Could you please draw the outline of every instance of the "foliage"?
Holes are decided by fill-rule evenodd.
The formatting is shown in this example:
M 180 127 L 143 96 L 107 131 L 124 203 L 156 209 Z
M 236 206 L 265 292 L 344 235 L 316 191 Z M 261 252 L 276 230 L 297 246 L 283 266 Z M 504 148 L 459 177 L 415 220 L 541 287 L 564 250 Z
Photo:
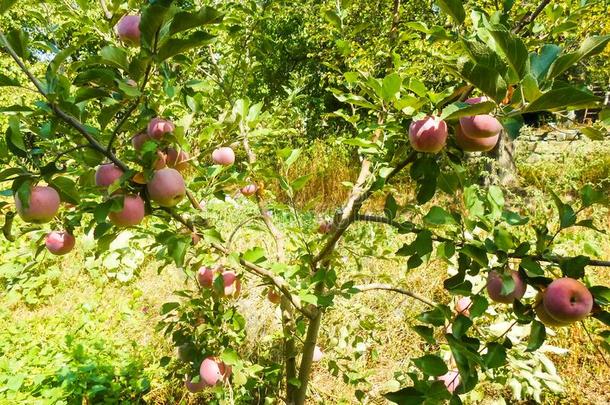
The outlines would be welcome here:
M 33 185 L 46 183 L 58 191 L 65 205 L 51 226 L 85 235 L 92 234 L 96 242 L 93 255 L 112 269 L 136 268 L 143 256 L 129 263 L 129 249 L 144 249 L 164 264 L 180 267 L 191 281 L 177 294 L 181 299 L 162 305 L 160 329 L 184 352 L 181 360 L 162 359 L 171 377 L 192 377 L 205 357 L 213 356 L 234 368 L 231 382 L 206 390 L 210 404 L 234 397 L 245 403 L 282 395 L 293 404 L 304 404 L 317 340 L 323 317 L 340 299 L 377 289 L 389 289 L 418 299 L 430 306 L 417 317 L 416 331 L 429 345 L 425 354 L 406 364 L 404 388 L 384 394 L 394 403 L 460 402 L 459 396 L 475 389 L 482 375 L 518 362 L 509 352 L 515 345 L 508 334 L 517 323 L 530 330 L 525 352 L 539 350 L 547 335 L 545 326 L 534 316 L 536 301 L 531 297 L 514 299 L 509 330 L 495 337 L 475 327 L 491 303 L 469 277 L 499 273 L 503 296 L 515 290 L 515 281 L 506 271 L 513 268 L 532 290 L 543 291 L 558 275 L 586 281 L 586 269 L 596 262 L 586 255 L 563 256 L 554 249 L 559 234 L 577 227 L 599 229 L 587 213 L 608 201 L 600 189 L 584 184 L 576 201 L 564 201 L 549 189 L 557 214 L 557 226 L 531 221 L 527 212 L 517 212 L 498 185 L 483 186 L 465 168 L 469 157 L 456 144 L 453 136 L 460 118 L 489 114 L 497 117 L 510 137 L 518 137 L 525 113 L 545 111 L 558 113 L 601 104 L 570 70 L 604 51 L 610 35 L 585 35 L 576 47 L 559 47 L 540 25 L 510 1 L 500 9 L 473 5 L 466 10 L 460 1 L 440 1 L 429 10 L 410 3 L 403 11 L 410 21 L 402 21 L 398 1 L 385 16 L 360 23 L 361 17 L 378 13 L 370 2 L 306 3 L 287 5 L 282 2 L 234 2 L 209 5 L 163 0 L 140 5 L 140 47 L 125 47 L 111 31 L 124 12 L 136 12 L 134 3 L 110 2 L 107 10 L 88 8 L 88 2 L 50 2 L 51 19 L 32 6 L 3 16 L 0 43 L 19 69 L 1 77 L 3 87 L 19 87 L 40 95 L 2 109 L 7 116 L 0 181 L 11 184 L 4 194 L 28 202 Z M 351 230 L 356 220 L 394 226 L 400 234 L 394 247 L 379 235 L 377 242 L 407 261 L 403 271 L 420 271 L 433 256 L 454 265 L 457 271 L 442 283 L 449 295 L 471 297 L 470 316 L 455 313 L 449 306 L 419 297 L 397 287 L 363 286 L 339 276 L 345 267 L 344 250 L 366 256 L 375 255 L 364 234 Z M 320 138 L 328 125 L 340 145 L 357 153 L 362 163 L 357 179 L 343 179 L 350 195 L 322 233 L 302 222 L 294 202 L 313 174 L 291 170 L 301 155 L 302 138 Z M 268 363 L 242 357 L 246 326 L 238 306 L 225 296 L 222 276 L 209 289 L 192 282 L 203 264 L 244 271 L 280 292 L 283 329 L 281 359 Z M 96 401 L 99 395 L 139 395 L 149 388 L 144 380 L 114 391 L 114 369 L 103 362 L 89 370 L 87 358 L 100 355 L 77 343 L 72 352 L 75 366 L 59 372 L 58 384 L 93 380 L 75 391 L 76 400 Z M 190 152 L 187 198 L 175 207 L 156 206 L 146 185 L 155 174 L 157 152 L 173 147 Z M 254 182 L 258 212 L 232 230 L 222 229 L 205 208 L 212 200 L 228 201 L 235 190 Z M 441 154 L 417 153 L 404 135 L 413 121 L 435 114 L 448 122 L 452 136 Z M 138 194 L 145 202 L 146 220 L 131 230 L 136 241 L 112 247 L 125 233 L 107 219 L 122 208 L 125 194 Z M 139 152 L 132 147 L 132 137 L 145 130 L 152 117 L 171 119 L 176 127 L 163 136 L 146 140 Z M 270 235 L 269 242 L 234 249 L 235 234 L 251 220 Z M 388 191 L 395 176 L 404 168 L 416 185 L 414 198 L 403 202 Z M 124 173 L 105 190 L 95 185 L 94 170 L 104 159 L 113 162 Z M 592 316 L 608 326 L 608 288 L 588 285 L 596 301 Z M 235 165 L 214 164 L 208 157 L 217 146 L 238 148 Z M 375 195 L 385 198 L 383 215 L 362 214 L 366 200 Z M 13 205 L 2 201 L 6 237 L 13 239 Z M 459 375 L 458 389 L 437 379 L 451 370 Z M 275 220 L 292 217 L 295 224 L 284 233 L 276 228 Z M 347 368 L 343 376 L 356 386 L 366 377 Z M 477 105 L 462 102 L 474 91 L 488 98 Z M 446 362 L 440 355 L 439 343 L 448 345 L 452 357 Z M 10 280 L 20 275 L 11 268 L 4 272 Z M 26 226 L 17 221 L 15 234 L 22 235 Z M 421 57 L 420 65 L 412 67 L 409 58 Z M 128 372 L 138 374 L 138 366 L 127 365 Z M 42 235 L 46 226 L 30 225 Z

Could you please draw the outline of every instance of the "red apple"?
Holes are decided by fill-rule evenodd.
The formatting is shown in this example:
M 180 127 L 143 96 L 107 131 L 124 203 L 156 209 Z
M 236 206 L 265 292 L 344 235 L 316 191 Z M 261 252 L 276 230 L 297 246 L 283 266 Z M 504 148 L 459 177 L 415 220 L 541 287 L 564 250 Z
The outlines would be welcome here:
M 201 363 L 200 368 L 200 373 L 201 381 L 205 383 L 206 385 L 213 386 L 224 380 L 225 381 L 229 378 L 232 372 L 231 367 L 227 365 L 223 362 L 219 361 L 213 357 L 208 357 Z
M 170 168 L 164 168 L 155 172 L 151 181 L 147 184 L 147 188 L 150 198 L 161 206 L 164 207 L 172 207 L 178 204 L 183 199 L 186 194 L 185 182 L 182 176 L 177 170 Z
M 489 296 L 493 301 L 510 304 L 516 299 L 521 299 L 523 296 L 527 287 L 518 272 L 512 270 L 510 273 L 515 285 L 514 290 L 506 295 L 502 295 L 502 277 L 495 271 L 491 271 L 488 276 L 487 287 L 487 291 Z
M 249 184 L 241 188 L 241 190 L 240 190 L 242 194 L 243 195 L 247 197 L 255 194 L 257 190 L 257 188 L 256 184 Z
M 95 176 L 95 183 L 97 187 L 107 188 L 120 178 L 124 172 L 117 166 L 113 163 L 107 163 L 99 166 L 96 171 Z
M 447 373 L 441 376 L 437 377 L 437 380 L 442 381 L 445 385 L 448 391 L 452 393 L 456 390 L 460 383 L 460 378 L 459 374 L 457 370 L 449 370 Z
M 233 164 L 235 160 L 235 155 L 233 150 L 229 147 L 221 147 L 214 150 L 212 154 L 212 159 L 215 164 L 221 165 L 228 166 Z
M 278 304 L 280 303 L 281 299 L 281 295 L 273 288 L 269 288 L 267 293 L 267 297 L 270 302 L 277 305 Z
M 501 123 L 493 116 L 486 114 L 472 116 L 460 117 L 459 122 L 464 135 L 470 138 L 485 138 L 497 136 L 502 129 Z M 471 98 L 465 101 L 467 104 L 476 104 L 488 101 L 488 97 L 478 97 L 476 98 Z
M 567 323 L 579 321 L 587 317 L 592 310 L 593 302 L 593 296 L 584 284 L 575 279 L 564 277 L 553 281 L 547 288 L 544 293 L 543 302 L 544 308 L 549 315 L 554 319 L 558 321 Z
M 489 137 L 481 138 L 470 137 L 464 134 L 463 130 L 461 129 L 461 125 L 456 126 L 456 142 L 459 147 L 466 152 L 485 152 L 489 151 L 493 149 L 497 143 L 499 139 L 499 133 L 495 135 Z
M 320 220 L 318 224 L 318 233 L 322 234 L 326 234 L 330 232 L 332 228 L 332 222 L 330 221 L 324 220 Z
M 538 293 L 535 301 L 534 308 L 535 312 L 539 319 L 544 325 L 554 327 L 561 327 L 569 325 L 569 323 L 559 321 L 553 318 L 546 310 L 542 302 L 544 294 Z
M 167 166 L 175 169 L 179 171 L 179 172 L 183 172 L 188 169 L 189 165 L 189 160 L 190 158 L 188 153 L 182 150 L 177 151 L 177 150 L 172 148 L 168 148 L 167 151 L 167 159 L 166 157 Z
M 457 302 L 455 306 L 455 309 L 458 314 L 461 314 L 467 317 L 471 315 L 469 310 L 472 304 L 472 300 L 468 297 L 461 297 Z
M 171 133 L 174 131 L 175 127 L 171 121 L 162 118 L 156 117 L 149 122 L 147 129 L 147 134 L 154 139 L 161 140 L 166 133 Z
M 241 288 L 241 281 L 237 277 L 236 273 L 232 271 L 223 271 L 222 275 L 224 287 L 224 296 L 229 297 L 235 297 L 239 296 Z
M 413 149 L 420 152 L 437 153 L 445 146 L 448 133 L 446 122 L 437 117 L 429 116 L 426 118 L 412 122 L 409 128 L 409 139 Z
M 202 287 L 211 288 L 213 285 L 215 274 L 218 270 L 206 266 L 202 266 L 198 271 L 197 275 L 197 279 L 199 283 Z
M 47 186 L 35 186 L 30 189 L 30 194 L 28 208 L 25 208 L 20 199 L 18 193 L 14 195 L 16 210 L 19 215 L 25 222 L 36 223 L 45 223 L 50 221 L 56 214 L 60 205 L 60 197 L 58 193 L 54 188 Z
M 108 216 L 111 222 L 118 227 L 128 227 L 137 225 L 141 222 L 145 215 L 145 208 L 143 199 L 136 195 L 125 195 L 123 201 L 123 207 L 121 211 L 114 212 L 110 212 Z M 121 198 L 120 195 L 114 198 Z
M 137 46 L 140 42 L 140 38 L 141 34 L 139 25 L 140 23 L 140 15 L 124 15 L 118 22 L 115 27 L 115 30 L 120 40 L 129 45 Z
M 131 138 L 132 145 L 136 151 L 139 151 L 142 147 L 146 141 L 154 139 L 146 133 L 140 133 Z
M 49 252 L 55 255 L 63 255 L 68 253 L 74 248 L 75 244 L 75 237 L 67 231 L 52 231 L 46 235 L 45 242 L 46 247 Z
M 159 170 L 164 168 L 169 165 L 167 165 L 167 158 L 166 154 L 159 150 L 156 152 L 157 156 L 154 162 L 153 167 L 155 170 Z

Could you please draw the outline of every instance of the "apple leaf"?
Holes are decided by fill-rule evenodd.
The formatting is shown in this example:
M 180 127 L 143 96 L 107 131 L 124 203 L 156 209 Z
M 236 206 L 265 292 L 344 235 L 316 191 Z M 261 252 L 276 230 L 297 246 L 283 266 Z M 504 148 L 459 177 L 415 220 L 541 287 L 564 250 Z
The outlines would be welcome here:
M 535 351 L 542 346 L 546 337 L 546 333 L 545 326 L 541 322 L 534 320 L 531 325 L 531 330 L 526 351 L 531 352 Z
M 417 358 L 412 359 L 412 360 L 416 367 L 420 369 L 424 374 L 432 376 L 440 376 L 448 372 L 447 366 L 443 360 L 438 356 L 434 355 L 424 355 L 424 356 Z

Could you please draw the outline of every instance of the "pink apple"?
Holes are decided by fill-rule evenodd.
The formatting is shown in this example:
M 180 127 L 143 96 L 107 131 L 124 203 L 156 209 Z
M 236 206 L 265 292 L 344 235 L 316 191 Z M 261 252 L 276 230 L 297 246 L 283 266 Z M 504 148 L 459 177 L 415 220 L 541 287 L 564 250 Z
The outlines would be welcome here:
M 485 152 L 490 151 L 494 148 L 497 143 L 499 139 L 499 133 L 495 135 L 489 137 L 481 138 L 470 137 L 465 135 L 460 124 L 456 128 L 456 137 L 455 137 L 457 145 L 465 152 Z
M 199 283 L 202 287 L 211 288 L 213 285 L 214 278 L 217 270 L 206 266 L 204 266 L 199 268 L 197 275 L 197 279 Z
M 200 373 L 201 381 L 209 386 L 213 386 L 224 380 L 225 381 L 231 376 L 232 372 L 231 367 L 227 365 L 223 362 L 219 361 L 213 357 L 208 357 L 201 363 L 200 368 Z
M 445 374 L 441 376 L 437 377 L 437 380 L 442 381 L 445 385 L 448 391 L 452 393 L 456 390 L 460 383 L 460 378 L 459 374 L 457 370 L 450 370 Z
M 196 393 L 201 391 L 208 385 L 202 380 L 196 383 L 193 383 L 191 379 L 187 377 L 185 381 L 185 386 L 188 391 L 192 393 Z
M 267 297 L 270 302 L 277 305 L 278 304 L 280 303 L 281 299 L 281 295 L 273 288 L 269 288 L 267 293 Z
M 170 168 L 163 168 L 163 169 L 155 171 L 153 177 L 147 185 L 147 190 L 150 198 L 162 207 L 172 207 L 178 204 L 183 199 L 186 194 L 186 188 L 184 180 L 182 176 L 177 170 Z
M 111 185 L 116 181 L 120 179 L 124 172 L 117 166 L 113 163 L 107 163 L 99 166 L 96 171 L 95 176 L 95 183 L 97 187 L 107 188 Z
M 133 148 L 137 151 L 141 150 L 142 147 L 146 141 L 154 139 L 146 133 L 140 133 L 136 135 L 131 139 L 131 140 Z
M 324 356 L 324 354 L 322 350 L 317 346 L 315 346 L 313 355 L 312 360 L 314 362 L 319 362 Z
M 502 278 L 495 270 L 488 273 L 487 289 L 488 295 L 493 301 L 510 304 L 516 299 L 521 299 L 525 292 L 527 286 L 522 279 L 518 272 L 512 270 L 510 273 L 515 285 L 514 290 L 506 295 L 502 294 Z
M 534 309 L 536 314 L 538 318 L 544 325 L 554 327 L 559 327 L 568 326 L 570 322 L 562 322 L 555 319 L 547 312 L 543 304 L 543 294 L 538 292 L 534 305 Z
M 175 169 L 179 171 L 179 172 L 183 172 L 188 169 L 189 165 L 189 160 L 190 158 L 188 153 L 182 150 L 177 150 L 173 148 L 167 148 L 167 166 Z
M 257 190 L 257 188 L 256 184 L 249 184 L 241 188 L 241 190 L 240 190 L 242 194 L 243 195 L 247 197 L 255 194 Z
M 171 121 L 158 117 L 154 117 L 149 123 L 147 129 L 147 134 L 152 138 L 159 140 L 161 140 L 166 133 L 172 133 L 175 129 L 174 125 Z
M 140 23 L 140 15 L 124 15 L 118 22 L 115 27 L 115 30 L 120 40 L 129 45 L 137 46 L 140 42 L 140 38 L 141 34 L 139 25 Z
M 591 311 L 593 306 L 593 296 L 584 284 L 575 279 L 564 277 L 553 281 L 544 292 L 543 301 L 544 308 L 549 315 L 554 319 L 558 321 L 567 323 L 579 321 L 587 317 Z
M 239 296 L 241 288 L 241 281 L 237 278 L 237 274 L 232 271 L 223 271 L 222 275 L 224 287 L 224 296 L 229 297 L 235 297 Z
M 45 242 L 46 247 L 49 252 L 55 255 L 63 255 L 68 253 L 74 248 L 75 244 L 75 237 L 67 231 L 52 231 L 46 235 Z
M 235 155 L 233 150 L 229 147 L 221 147 L 214 150 L 212 154 L 212 159 L 215 164 L 221 165 L 228 166 L 233 164 L 235 160 Z
M 125 195 L 123 201 L 123 206 L 122 210 L 115 212 L 110 212 L 108 216 L 111 222 L 118 227 L 128 227 L 137 225 L 141 222 L 145 215 L 145 207 L 143 199 L 136 195 Z M 119 195 L 113 198 L 121 198 Z
M 420 152 L 437 153 L 445 146 L 448 133 L 447 125 L 443 120 L 437 117 L 429 116 L 426 118 L 412 122 L 409 128 L 409 139 L 413 149 Z
M 469 310 L 472 305 L 472 300 L 468 297 L 463 297 L 458 300 L 456 304 L 455 309 L 458 314 L 461 314 L 467 317 L 470 316 L 470 310 Z
M 44 223 L 48 222 L 56 215 L 60 205 L 60 197 L 58 193 L 54 188 L 47 186 L 35 186 L 30 189 L 30 192 L 28 208 L 25 208 L 20 199 L 18 193 L 14 195 L 16 210 L 19 215 L 25 222 L 36 223 Z

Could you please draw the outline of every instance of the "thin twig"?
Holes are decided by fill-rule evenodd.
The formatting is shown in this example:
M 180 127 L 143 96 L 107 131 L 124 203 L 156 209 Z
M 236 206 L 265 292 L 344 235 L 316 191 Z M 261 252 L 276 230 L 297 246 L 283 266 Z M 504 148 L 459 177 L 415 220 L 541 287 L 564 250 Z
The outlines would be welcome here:
M 429 299 L 418 294 L 414 292 L 387 284 L 373 283 L 375 284 L 359 285 L 352 287 L 362 292 L 376 290 L 382 290 L 395 292 L 401 294 L 406 295 L 419 301 L 431 307 L 435 307 L 437 304 Z

